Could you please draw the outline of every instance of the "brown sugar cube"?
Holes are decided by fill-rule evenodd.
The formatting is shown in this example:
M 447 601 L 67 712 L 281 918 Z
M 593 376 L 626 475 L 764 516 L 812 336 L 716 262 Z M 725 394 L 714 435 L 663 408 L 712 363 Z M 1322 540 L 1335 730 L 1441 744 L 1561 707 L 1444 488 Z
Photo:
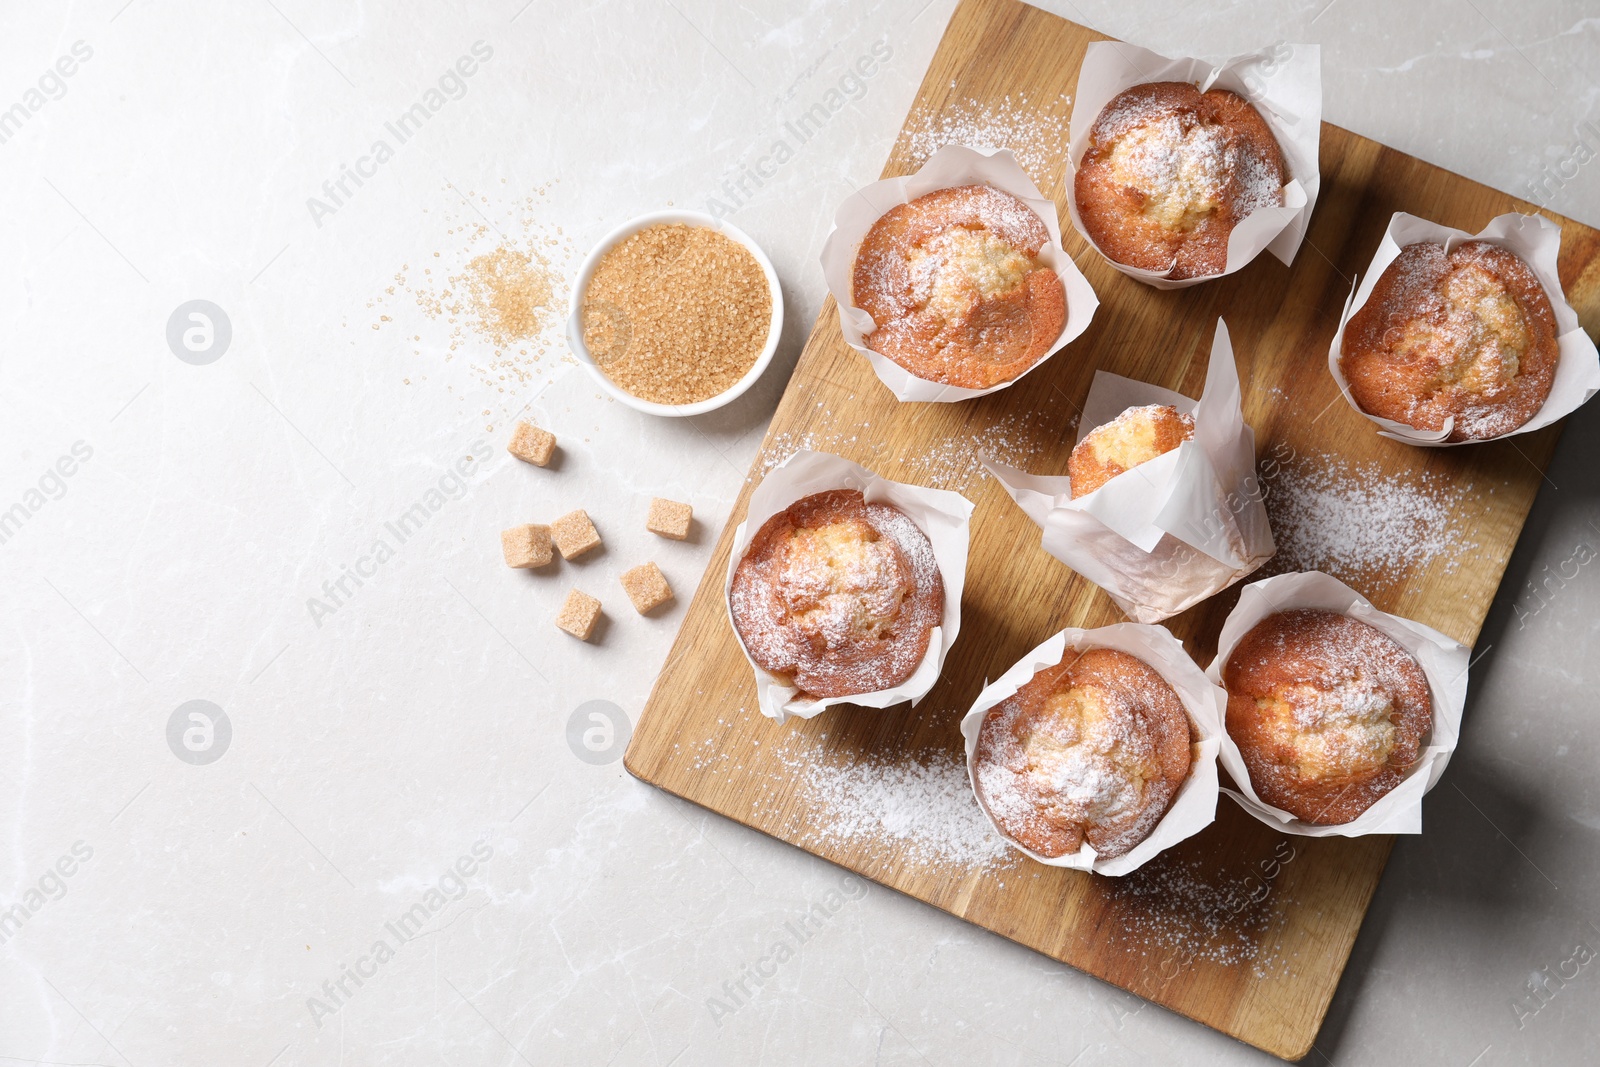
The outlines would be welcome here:
M 587 641 L 601 612 L 601 601 L 574 588 L 568 594 L 555 620 L 558 627 L 578 639 Z
M 620 580 L 623 587 L 638 612 L 644 614 L 673 598 L 673 593 L 659 567 L 653 562 L 648 562 L 622 573 Z
M 514 568 L 535 568 L 547 565 L 552 560 L 552 540 L 550 527 L 538 524 L 526 524 L 501 531 L 502 548 L 507 566 Z
M 584 510 L 579 509 L 560 517 L 549 524 L 555 545 L 564 559 L 571 560 L 599 546 L 602 542 L 598 532 Z
M 542 467 L 548 464 L 552 456 L 556 442 L 555 435 L 526 421 L 520 421 L 516 425 L 507 450 L 521 460 Z
M 684 540 L 688 536 L 692 515 L 692 506 L 663 498 L 652 498 L 646 522 L 647 529 L 659 535 L 677 540 Z

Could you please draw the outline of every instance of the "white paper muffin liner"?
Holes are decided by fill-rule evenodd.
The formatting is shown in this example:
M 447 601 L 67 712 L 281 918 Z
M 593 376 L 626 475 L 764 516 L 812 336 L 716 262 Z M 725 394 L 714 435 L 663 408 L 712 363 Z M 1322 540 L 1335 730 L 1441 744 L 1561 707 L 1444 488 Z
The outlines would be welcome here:
M 1078 440 L 1134 405 L 1169 404 L 1195 417 L 1195 437 L 1173 450 L 1121 474 L 1086 496 L 1073 499 L 1069 476 L 1033 475 L 984 459 L 987 468 L 1042 530 L 1041 545 L 1046 551 L 1105 590 L 1131 619 L 1151 624 L 1181 612 L 1248 575 L 1273 555 L 1275 547 L 1255 468 L 1255 432 L 1243 420 L 1237 367 L 1225 322 L 1218 320 L 1204 390 L 1198 402 L 1167 389 L 1100 371 L 1096 373 L 1078 425 Z
M 953 402 L 981 396 L 1012 386 L 1088 329 L 1099 302 L 1090 284 L 1062 247 L 1057 205 L 1040 191 L 1009 150 L 981 150 L 950 144 L 936 151 L 915 174 L 873 182 L 846 199 L 836 211 L 833 227 L 824 245 L 821 260 L 826 286 L 837 303 L 844 340 L 869 360 L 878 378 L 902 401 Z M 1021 199 L 1043 222 L 1050 237 L 1037 259 L 1057 274 L 1065 290 L 1066 318 L 1061 333 L 1046 354 L 1016 377 L 985 389 L 967 388 L 921 379 L 890 359 L 866 347 L 866 339 L 877 327 L 870 315 L 853 303 L 853 272 L 859 246 L 877 220 L 893 208 L 937 190 L 967 185 L 987 185 Z
M 1314 837 L 1421 833 L 1422 797 L 1439 781 L 1457 744 L 1467 690 L 1470 649 L 1432 628 L 1379 610 L 1351 588 L 1327 574 L 1313 571 L 1278 575 L 1246 586 L 1221 630 L 1217 655 L 1205 674 L 1220 687 L 1223 669 L 1241 638 L 1258 623 L 1273 613 L 1296 609 L 1323 609 L 1346 615 L 1379 629 L 1413 654 L 1427 676 L 1433 703 L 1433 729 L 1416 765 L 1404 780 L 1351 822 L 1335 825 L 1312 825 L 1262 800 L 1253 789 L 1242 755 L 1231 737 L 1223 730 L 1220 760 L 1238 789 L 1221 788 L 1257 819 L 1285 833 Z
M 1071 119 L 1067 187 L 1069 210 L 1075 228 L 1118 271 L 1160 289 L 1182 288 L 1233 273 L 1248 264 L 1265 248 L 1287 265 L 1292 263 L 1306 232 L 1320 189 L 1319 155 L 1322 107 L 1320 48 L 1314 45 L 1280 42 L 1260 51 L 1215 61 L 1190 57 L 1170 58 L 1123 42 L 1090 43 L 1081 65 Z M 1284 205 L 1256 210 L 1231 230 L 1224 272 L 1187 279 L 1166 278 L 1167 273 L 1122 265 L 1100 250 L 1086 231 L 1076 202 L 1075 174 L 1089 146 L 1091 128 L 1108 103 L 1120 93 L 1135 86 L 1160 80 L 1194 83 L 1202 92 L 1219 87 L 1246 98 L 1268 123 L 1282 151 L 1291 180 L 1284 188 Z
M 735 626 L 733 630 L 755 674 L 760 712 L 780 722 L 791 716 L 811 718 L 834 704 L 846 703 L 882 709 L 910 700 L 914 706 L 936 683 L 945 657 L 958 636 L 973 505 L 959 493 L 905 484 L 881 478 L 862 466 L 832 454 L 799 449 L 768 473 L 751 494 L 745 520 L 736 528 L 725 583 L 725 598 L 732 627 L 731 592 L 735 570 L 765 522 L 800 499 L 829 490 L 852 489 L 861 491 L 867 503 L 888 503 L 900 509 L 929 537 L 945 590 L 943 623 L 932 631 L 927 651 L 913 675 L 895 688 L 841 697 L 808 699 L 754 662 Z
M 1495 440 L 1541 429 L 1576 410 L 1600 391 L 1600 353 L 1566 300 L 1557 271 L 1561 234 L 1560 226 L 1540 216 L 1509 213 L 1496 217 L 1476 236 L 1399 211 L 1393 215 L 1364 278 L 1352 290 L 1330 347 L 1328 362 L 1330 373 L 1350 406 L 1378 426 L 1380 435 L 1419 446 L 1446 447 Z M 1407 245 L 1423 242 L 1443 244 L 1447 252 L 1466 241 L 1481 240 L 1504 248 L 1522 258 L 1534 272 L 1550 301 L 1556 319 L 1559 353 L 1557 370 L 1550 393 L 1540 410 L 1525 424 L 1499 437 L 1457 442 L 1445 441 L 1455 422 L 1452 417 L 1440 431 L 1430 431 L 1366 413 L 1356 404 L 1340 365 L 1341 344 L 1348 321 L 1366 304 L 1379 278 Z
M 990 815 L 996 829 L 1011 845 L 1040 863 L 1119 877 L 1138 868 L 1165 849 L 1199 832 L 1214 820 L 1219 787 L 1216 763 L 1224 734 L 1225 693 L 1202 673 L 1177 639 L 1163 627 L 1136 623 L 1122 623 L 1095 629 L 1067 628 L 1039 644 L 995 681 L 986 686 L 962 721 L 969 781 L 981 807 L 989 814 L 977 785 L 974 758 L 985 713 L 1014 694 L 1040 670 L 1058 663 L 1069 646 L 1080 651 L 1104 647 L 1133 655 L 1157 671 L 1179 696 L 1199 738 L 1191 741 L 1191 771 L 1162 818 L 1145 839 L 1122 856 L 1102 860 L 1086 841 L 1078 852 L 1051 858 L 1039 855 L 1009 837 Z

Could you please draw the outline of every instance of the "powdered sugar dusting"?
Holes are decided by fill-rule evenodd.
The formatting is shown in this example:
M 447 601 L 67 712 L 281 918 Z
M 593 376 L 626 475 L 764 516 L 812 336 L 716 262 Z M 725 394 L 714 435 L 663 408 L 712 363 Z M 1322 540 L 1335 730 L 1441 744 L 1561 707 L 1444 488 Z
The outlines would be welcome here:
M 990 476 L 982 463 L 986 457 L 1006 465 L 1025 469 L 1031 460 L 1058 449 L 1060 434 L 1051 434 L 1048 440 L 1041 436 L 1050 420 L 1036 412 L 1008 413 L 975 430 L 958 433 L 926 442 L 913 454 L 894 457 L 892 465 L 882 465 L 885 477 L 934 488 L 964 491 Z M 785 431 L 774 434 L 759 457 L 750 479 L 759 480 L 786 460 L 794 451 L 806 449 L 850 456 L 862 439 L 863 434 L 853 427 L 848 432 L 819 430 L 799 432 Z M 873 466 L 873 457 L 886 446 L 879 440 L 866 457 L 852 457 L 865 465 Z M 1045 405 L 1055 397 L 1053 393 L 1039 399 Z M 1076 423 L 1075 415 L 1064 432 L 1069 434 Z
M 1402 477 L 1389 474 L 1374 462 L 1356 464 L 1325 452 L 1299 457 L 1263 481 L 1268 512 L 1277 548 L 1268 573 L 1320 570 L 1344 579 L 1398 579 L 1437 562 L 1450 574 L 1479 546 L 1461 522 L 1462 507 L 1474 486 L 1453 484 L 1447 477 L 1424 470 L 1412 470 Z
M 823 845 L 866 845 L 874 854 L 897 853 L 915 863 L 938 867 L 1016 867 L 1022 858 L 994 829 L 971 793 L 964 759 L 942 751 L 921 759 L 892 762 L 873 757 L 850 763 L 794 761 L 805 802 L 822 813 L 800 843 Z
M 1292 972 L 1292 960 L 1277 950 L 1267 949 L 1283 926 L 1287 902 L 1275 906 L 1276 880 L 1298 854 L 1286 838 L 1267 856 L 1243 872 L 1217 870 L 1217 857 L 1189 858 L 1164 855 L 1124 877 L 1107 881 L 1105 888 L 1112 897 L 1126 902 L 1104 933 L 1150 961 L 1152 987 L 1174 979 L 1196 962 L 1247 968 L 1254 979 L 1282 977 Z
M 1304 732 L 1334 727 L 1365 726 L 1385 720 L 1393 708 L 1393 699 L 1387 691 L 1372 680 L 1354 673 L 1338 677 L 1330 690 L 1307 685 L 1300 687 L 1286 696 L 1296 727 Z
M 1023 201 L 1005 191 L 977 184 L 938 189 L 886 210 L 863 237 L 853 269 L 853 294 L 856 304 L 873 316 L 879 327 L 907 313 L 927 306 L 952 286 L 968 289 L 980 297 L 1015 289 L 1030 271 L 1040 268 L 1035 259 L 1050 237 L 1043 220 Z
M 1195 220 L 1214 208 L 1221 195 L 1227 176 L 1227 145 L 1224 133 L 1215 127 L 1191 126 L 1187 130 L 1176 115 L 1168 115 L 1129 131 L 1112 149 L 1111 168 L 1122 184 L 1139 190 L 1145 197 L 1144 212 L 1171 229 L 1192 229 Z
M 908 476 L 924 485 L 961 491 L 989 477 L 982 460 L 988 458 L 1013 467 L 1025 467 L 1028 461 L 1054 449 L 1056 442 L 1039 440 L 1042 420 L 1037 413 L 1020 413 L 1012 412 L 975 431 L 954 435 L 924 445 L 919 454 L 897 460 L 909 468 Z
M 824 697 L 876 692 L 897 686 L 914 672 L 930 647 L 929 633 L 943 618 L 944 598 L 938 560 L 926 533 L 894 505 L 866 502 L 858 490 L 834 490 L 808 496 L 766 520 L 737 567 L 729 595 L 729 612 L 751 658 L 765 670 L 793 677 L 793 685 L 805 692 Z
M 808 636 L 821 639 L 829 651 L 842 648 L 858 634 L 879 637 L 898 614 L 906 592 L 905 576 L 891 545 L 881 540 L 873 541 L 857 536 L 848 544 L 838 544 L 841 539 L 832 529 L 795 531 L 795 542 L 780 562 L 776 576 L 781 598 L 793 621 Z
M 1455 417 L 1453 440 L 1495 437 L 1518 428 L 1533 415 L 1549 390 L 1552 370 L 1537 354 L 1534 324 L 1510 284 L 1516 278 L 1518 289 L 1538 291 L 1538 281 L 1522 259 L 1496 246 L 1473 240 L 1446 253 L 1443 244 L 1423 242 L 1406 246 L 1385 270 L 1371 300 L 1352 317 L 1345 352 L 1355 352 L 1355 363 L 1342 359 L 1363 403 L 1374 414 L 1428 430 L 1442 429 L 1446 418 Z
M 1097 119 L 1090 135 L 1095 146 L 1109 148 L 1112 170 L 1123 183 L 1142 192 L 1147 199 L 1143 210 L 1171 229 L 1190 230 L 1223 199 L 1230 201 L 1239 219 L 1261 207 L 1282 204 L 1282 178 L 1273 162 L 1262 156 L 1254 146 L 1222 125 L 1206 122 L 1190 107 L 1179 108 L 1140 85 L 1113 99 Z
M 1395 699 L 1382 670 L 1374 671 L 1361 664 L 1349 663 L 1345 674 L 1334 676 L 1326 686 L 1304 683 L 1284 687 L 1279 694 L 1293 724 L 1280 722 L 1264 726 L 1269 729 L 1276 725 L 1280 743 L 1293 752 L 1298 778 L 1313 781 L 1330 776 L 1380 770 L 1393 751 L 1399 737 L 1393 719 L 1398 716 Z M 1262 719 L 1272 715 L 1273 700 L 1256 701 Z
M 1180 745 L 1187 765 L 1188 725 L 1176 694 L 1158 672 L 1126 653 L 1095 649 L 1081 655 L 1069 651 L 1061 664 L 1039 671 L 1015 693 L 985 713 L 975 754 L 981 797 L 1005 833 L 1044 856 L 1076 852 L 1087 839 L 1104 858 L 1122 855 L 1146 838 L 1165 813 L 1177 786 L 1162 774 L 1163 744 Z
M 970 98 L 953 102 L 938 111 L 920 110 L 908 118 L 905 128 L 905 146 L 911 162 L 920 164 L 940 148 L 953 143 L 979 149 L 1010 149 L 1022 165 L 1036 181 L 1051 177 L 1065 165 L 1068 145 L 1068 117 L 1066 111 L 1072 101 L 1065 95 L 1050 103 L 1059 110 L 1053 113 L 1021 93 L 1007 96 L 995 103 Z
M 782 431 L 770 439 L 758 457 L 753 469 L 747 480 L 758 481 L 779 466 L 795 452 L 805 450 L 842 454 L 859 440 L 860 435 L 856 433 L 847 434 L 818 431 L 807 431 L 799 433 Z

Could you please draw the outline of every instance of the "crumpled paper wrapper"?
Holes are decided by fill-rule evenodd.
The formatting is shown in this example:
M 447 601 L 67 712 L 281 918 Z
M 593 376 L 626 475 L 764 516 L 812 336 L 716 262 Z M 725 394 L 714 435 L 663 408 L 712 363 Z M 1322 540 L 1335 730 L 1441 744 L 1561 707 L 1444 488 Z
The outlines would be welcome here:
M 1058 663 L 1068 646 L 1075 649 L 1108 648 L 1132 654 L 1156 670 L 1178 694 L 1200 739 L 1191 743 L 1192 760 L 1190 773 L 1164 816 L 1147 838 L 1122 856 L 1101 860 L 1086 841 L 1076 853 L 1051 858 L 1038 855 L 1007 836 L 1007 842 L 1033 859 L 1047 865 L 1121 876 L 1138 868 L 1165 849 L 1199 832 L 1214 820 L 1219 786 L 1216 763 L 1223 738 L 1226 694 L 1203 674 L 1177 639 L 1163 627 L 1134 623 L 1122 623 L 1095 629 L 1066 628 L 1034 648 L 993 683 L 988 683 L 962 721 L 969 780 L 980 806 L 987 812 L 976 784 L 974 757 L 985 712 L 1014 694 L 1040 670 Z M 996 822 L 996 831 L 1006 836 Z
M 1062 247 L 1058 210 L 1053 200 L 1045 197 L 1008 149 L 982 151 L 958 145 L 946 145 L 935 152 L 915 174 L 874 182 L 855 193 L 840 204 L 821 256 L 825 282 L 838 307 L 844 340 L 869 360 L 878 378 L 902 401 L 951 402 L 982 396 L 1014 385 L 1087 329 L 1099 302 L 1090 284 Z M 891 209 L 937 190 L 966 185 L 987 185 L 1020 198 L 1043 220 L 1050 238 L 1037 258 L 1056 273 L 1064 286 L 1067 316 L 1061 333 L 1047 353 L 1017 377 L 985 389 L 965 388 L 921 379 L 893 361 L 867 347 L 865 340 L 877 327 L 870 315 L 853 304 L 853 271 L 859 245 L 876 221 Z
M 1042 531 L 1043 549 L 1104 589 L 1131 619 L 1154 623 L 1182 611 L 1248 575 L 1273 555 L 1275 547 L 1255 470 L 1255 437 L 1243 419 L 1237 370 L 1226 324 L 1219 318 L 1202 398 L 1197 402 L 1167 389 L 1100 371 L 1091 386 L 1078 427 L 1078 439 L 1131 406 L 1168 403 L 1196 418 L 1194 439 L 1115 478 L 1087 496 L 1073 500 L 1068 476 L 1033 475 L 984 459 L 985 465 Z
M 1553 307 L 1558 333 L 1559 362 L 1550 393 L 1541 409 L 1524 425 L 1489 441 L 1538 430 L 1573 412 L 1600 391 L 1600 357 L 1596 345 L 1579 323 L 1576 312 L 1565 299 L 1557 267 L 1561 236 L 1560 226 L 1540 216 L 1509 213 L 1497 217 L 1475 236 L 1400 211 L 1394 214 L 1366 274 L 1348 300 L 1329 351 L 1328 369 L 1349 405 L 1378 426 L 1380 435 L 1424 447 L 1443 447 L 1479 443 L 1475 441 L 1450 442 L 1445 440 L 1453 427 L 1453 418 L 1439 431 L 1418 430 L 1406 424 L 1368 414 L 1355 403 L 1339 363 L 1344 331 L 1351 317 L 1365 305 L 1382 274 L 1407 245 L 1423 242 L 1443 243 L 1448 251 L 1469 240 L 1484 240 L 1519 255 L 1533 269 Z
M 1239 789 L 1221 788 L 1257 819 L 1282 832 L 1312 837 L 1343 836 L 1352 837 L 1378 833 L 1411 834 L 1421 833 L 1422 796 L 1438 782 L 1457 744 L 1467 690 L 1470 649 L 1432 628 L 1379 610 L 1350 587 L 1327 574 L 1313 571 L 1278 575 L 1246 586 L 1221 630 L 1217 655 L 1205 674 L 1220 687 L 1223 668 L 1241 638 L 1262 619 L 1277 612 L 1296 609 L 1326 609 L 1372 624 L 1414 654 L 1429 681 L 1435 718 L 1431 735 L 1410 775 L 1353 821 L 1338 825 L 1311 825 L 1264 801 L 1255 793 L 1238 747 L 1224 729 L 1220 761 Z
M 735 571 L 757 533 L 769 518 L 809 495 L 836 489 L 859 489 L 867 502 L 889 503 L 904 512 L 928 536 L 941 572 L 945 595 L 943 624 L 932 631 L 927 652 L 915 672 L 898 687 L 869 693 L 810 700 L 756 664 L 735 627 L 734 632 L 755 674 L 760 712 L 780 722 L 791 716 L 811 718 L 834 704 L 848 703 L 870 708 L 887 708 L 909 700 L 915 705 L 936 683 L 945 657 L 958 636 L 969 541 L 969 521 L 974 506 L 959 493 L 899 483 L 879 477 L 866 468 L 835 455 L 803 449 L 793 453 L 769 473 L 751 494 L 745 520 L 736 528 L 725 583 L 725 605 L 729 602 Z
M 1121 42 L 1095 42 L 1088 46 L 1080 71 L 1071 119 L 1067 187 L 1069 211 L 1075 228 L 1092 245 L 1076 205 L 1075 173 L 1089 145 L 1090 130 L 1107 104 L 1118 94 L 1137 85 L 1165 80 L 1194 83 L 1203 92 L 1218 87 L 1246 97 L 1268 123 L 1283 153 L 1291 180 L 1284 188 L 1284 206 L 1256 210 L 1230 233 L 1226 266 L 1222 274 L 1172 280 L 1162 272 L 1127 266 L 1105 257 L 1118 271 L 1160 289 L 1182 288 L 1238 271 L 1265 249 L 1287 265 L 1291 264 L 1305 235 L 1320 188 L 1319 152 L 1322 105 L 1320 46 L 1278 42 L 1261 51 L 1232 57 L 1219 63 L 1190 57 L 1173 59 Z

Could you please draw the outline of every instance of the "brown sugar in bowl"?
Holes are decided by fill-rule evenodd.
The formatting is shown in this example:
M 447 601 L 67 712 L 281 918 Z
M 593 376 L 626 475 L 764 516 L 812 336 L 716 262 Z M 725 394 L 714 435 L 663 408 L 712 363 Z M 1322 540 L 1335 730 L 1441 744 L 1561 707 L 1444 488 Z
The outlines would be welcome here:
M 566 334 L 571 351 L 605 393 L 631 408 L 651 414 L 674 417 L 698 415 L 725 406 L 748 390 L 771 363 L 782 330 L 783 308 L 779 280 L 769 258 L 750 237 L 732 225 L 701 212 L 670 210 L 641 215 L 614 229 L 597 242 L 580 266 L 572 287 Z M 683 403 L 661 403 L 630 393 L 608 375 L 585 341 L 584 306 L 590 285 L 605 255 L 633 236 L 656 226 L 688 226 L 712 231 L 737 243 L 754 258 L 765 280 L 770 300 L 770 318 L 764 341 L 748 369 L 733 385 L 712 396 Z

